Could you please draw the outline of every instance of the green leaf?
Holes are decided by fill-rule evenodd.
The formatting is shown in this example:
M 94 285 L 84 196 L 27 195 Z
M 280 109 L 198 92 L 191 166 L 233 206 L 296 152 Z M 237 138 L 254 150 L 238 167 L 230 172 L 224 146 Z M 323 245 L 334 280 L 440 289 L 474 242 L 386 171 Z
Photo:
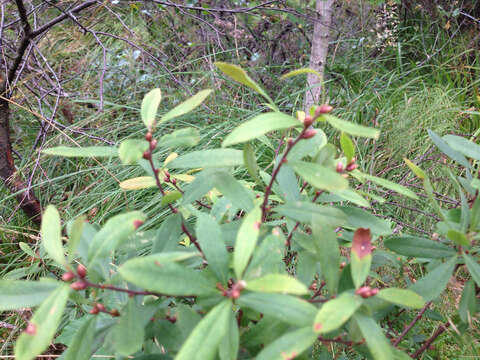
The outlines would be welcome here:
M 369 229 L 362 228 L 358 228 L 355 232 L 353 236 L 353 240 L 351 250 L 351 272 L 352 278 L 356 288 L 358 288 L 363 284 L 367 277 L 369 273 L 371 265 L 372 259 L 372 253 L 371 234 Z
M 215 62 L 215 64 L 223 73 L 231 78 L 236 81 L 252 89 L 264 97 L 269 102 L 273 105 L 273 102 L 266 92 L 255 82 L 253 81 L 243 69 L 238 66 L 232 64 L 221 62 Z
M 39 256 L 35 254 L 35 253 L 30 247 L 29 245 L 23 242 L 19 242 L 19 246 L 24 253 L 33 258 L 37 258 Z
M 463 154 L 468 157 L 476 160 L 480 160 L 480 145 L 479 145 L 460 136 L 450 135 L 444 135 L 443 138 L 451 148 Z
M 414 192 L 407 188 L 403 186 L 382 178 L 358 172 L 362 178 L 363 178 L 385 188 L 396 192 L 401 195 L 403 195 L 409 197 L 413 199 L 418 199 L 418 197 Z
M 287 129 L 295 127 L 301 127 L 304 125 L 296 119 L 290 116 L 280 112 L 271 112 L 267 113 L 261 114 L 241 124 L 237 127 L 226 137 L 222 143 L 222 147 L 225 147 L 240 143 L 246 142 L 254 139 L 273 131 Z
M 393 356 L 390 343 L 385 336 L 382 329 L 372 317 L 362 314 L 358 313 L 354 315 L 354 317 L 356 323 L 366 341 L 369 350 L 375 360 L 391 360 Z
M 16 343 L 15 350 L 15 358 L 18 360 L 31 360 L 48 348 L 56 332 L 57 328 L 60 323 L 63 312 L 69 296 L 70 288 L 68 285 L 62 285 L 55 290 L 38 308 L 35 312 L 29 323 L 30 333 L 25 332 L 21 334 Z
M 189 147 L 192 147 L 198 144 L 200 140 L 200 135 L 198 130 L 194 128 L 188 127 L 173 132 L 165 135 L 160 138 L 158 142 L 158 145 L 163 148 Z
M 256 207 L 249 213 L 244 218 L 237 235 L 233 257 L 233 265 L 235 273 L 239 280 L 242 276 L 244 271 L 248 263 L 256 245 L 258 239 L 262 213 L 260 207 Z
M 89 319 L 83 322 L 83 323 L 76 333 L 64 354 L 64 360 L 87 360 L 91 359 L 92 351 L 92 344 L 94 340 L 95 333 L 96 327 L 96 317 L 90 317 Z
M 289 162 L 289 164 L 295 171 L 299 175 L 310 184 L 316 188 L 323 190 L 332 191 L 345 190 L 348 186 L 348 181 L 338 173 L 331 169 L 315 163 L 299 161 Z
M 346 221 L 346 216 L 341 210 L 328 206 L 323 206 L 309 202 L 295 201 L 297 202 L 288 202 L 285 204 L 275 207 L 274 211 L 282 215 L 303 223 L 319 223 L 323 225 L 328 225 L 334 227 L 342 226 Z
M 321 273 L 325 280 L 330 294 L 334 294 L 337 292 L 339 279 L 340 275 L 339 271 L 340 261 L 340 251 L 337 239 L 336 233 L 330 228 L 321 223 L 314 222 L 312 225 L 312 231 L 317 257 L 320 262 Z
M 250 211 L 253 207 L 253 197 L 252 193 L 248 191 L 246 187 L 233 177 L 229 172 L 220 169 L 211 173 L 211 178 L 209 179 L 215 188 L 223 194 L 227 198 L 231 201 L 233 205 L 245 210 Z
M 207 215 L 203 215 L 198 217 L 195 231 L 198 241 L 208 263 L 208 265 L 217 278 L 222 284 L 226 284 L 228 280 L 229 260 L 228 254 L 222 235 L 221 229 L 217 222 L 210 216 Z
M 165 122 L 177 117 L 181 116 L 190 112 L 202 104 L 207 97 L 211 94 L 212 90 L 208 89 L 200 91 L 196 94 L 180 104 L 175 107 L 168 112 L 161 118 L 160 123 Z
M 69 230 L 68 249 L 67 253 L 68 255 L 68 261 L 71 262 L 75 257 L 77 249 L 81 241 L 82 234 L 87 217 L 83 215 L 76 218 L 72 224 Z
M 237 360 L 238 356 L 240 338 L 239 329 L 234 313 L 231 311 L 229 312 L 228 329 L 225 335 L 220 343 L 219 348 L 219 354 L 220 360 Z
M 355 149 L 354 145 L 352 141 L 348 135 L 342 132 L 341 136 L 340 141 L 341 148 L 346 157 L 346 161 L 348 165 L 351 161 L 355 155 Z
M 262 182 L 259 176 L 259 167 L 257 163 L 253 146 L 250 144 L 246 144 L 244 147 L 243 152 L 244 164 L 248 172 L 257 183 L 258 184 L 262 184 Z
M 459 305 L 459 315 L 461 319 L 464 323 L 469 323 L 476 312 L 477 305 L 476 301 L 475 286 L 473 279 L 471 279 L 465 283 L 461 299 Z
M 404 157 L 404 161 L 411 170 L 416 176 L 422 180 L 426 179 L 427 177 L 423 170 L 409 160 L 405 158 Z
M 470 274 L 478 286 L 480 287 L 480 266 L 473 258 L 468 255 L 464 253 L 462 253 L 465 263 L 470 273 Z
M 209 150 L 196 151 L 180 156 L 168 163 L 169 168 L 178 168 L 183 169 L 196 168 L 225 167 L 238 166 L 243 164 L 243 154 L 241 150 L 229 149 L 213 149 Z
M 49 148 L 41 151 L 43 153 L 49 155 L 67 157 L 107 157 L 118 156 L 118 151 L 116 147 L 110 146 L 83 147 L 73 147 L 59 146 L 57 147 Z
M 305 327 L 285 334 L 280 337 L 268 345 L 257 355 L 256 360 L 279 360 L 292 359 L 297 357 L 316 342 L 317 335 L 312 331 L 311 327 Z
M 379 291 L 376 297 L 397 305 L 404 307 L 410 307 L 408 308 L 418 309 L 422 308 L 425 304 L 425 300 L 419 295 L 412 291 L 407 289 L 391 288 L 387 288 Z
M 339 130 L 353 136 L 358 136 L 368 138 L 378 139 L 380 132 L 379 130 L 373 128 L 367 127 L 353 123 L 348 121 L 342 120 L 332 115 L 325 114 L 321 117 L 326 120 L 330 125 Z
M 406 256 L 426 258 L 442 258 L 454 256 L 456 252 L 455 250 L 442 243 L 424 238 L 413 236 L 397 236 L 388 238 L 384 242 L 385 246 L 390 250 L 402 255 Z
M 274 273 L 285 273 L 285 265 L 283 260 L 284 256 L 285 238 L 279 229 L 274 228 L 271 235 L 266 236 L 260 244 L 255 250 L 249 263 L 246 272 L 245 270 L 244 280 L 249 280 L 261 277 L 267 274 Z
M 117 323 L 112 329 L 112 337 L 114 340 L 115 353 L 123 356 L 127 356 L 141 350 L 145 335 L 145 331 L 144 326 L 141 321 L 139 321 L 140 310 L 134 299 L 130 297 L 126 307 L 122 309 L 121 315 Z
M 53 281 L 39 281 L 17 280 L 0 280 L 0 311 L 4 311 L 37 306 L 39 304 L 43 301 L 54 291 L 58 288 L 61 283 Z
M 423 297 L 425 301 L 429 301 L 433 300 L 439 296 L 446 287 L 448 282 L 451 277 L 457 261 L 457 256 L 454 256 L 446 262 L 438 266 L 430 272 L 425 276 L 409 287 L 410 289 Z
M 321 81 L 322 79 L 322 75 L 317 71 L 313 69 L 309 68 L 303 68 L 295 70 L 294 70 L 287 73 L 281 76 L 282 79 L 286 79 L 292 77 L 305 74 L 309 74 L 309 73 L 317 75 L 317 76 Z
M 89 248 L 89 268 L 93 264 L 95 260 L 101 259 L 109 255 L 117 248 L 128 239 L 129 236 L 137 229 L 139 225 L 143 223 L 146 218 L 145 214 L 139 211 L 135 211 L 117 215 L 109 219 L 99 232 L 94 237 Z
M 172 191 L 166 192 L 161 201 L 161 205 L 164 206 L 174 202 L 178 200 L 182 197 L 182 193 L 180 191 L 176 190 Z
M 175 360 L 214 360 L 220 343 L 227 332 L 230 323 L 229 313 L 232 312 L 231 307 L 231 303 L 229 300 L 225 300 L 216 306 L 199 322 L 183 345 L 176 357 Z
M 352 207 L 337 207 L 342 210 L 347 217 L 347 224 L 343 227 L 352 229 L 363 228 L 368 228 L 373 234 L 381 236 L 390 235 L 392 231 L 390 222 L 377 217 L 370 213 L 361 209 Z
M 251 293 L 243 295 L 235 302 L 242 307 L 247 307 L 265 315 L 269 316 L 298 327 L 305 326 L 311 326 L 317 311 L 316 307 L 303 299 L 287 295 L 279 294 Z
M 287 201 L 299 201 L 301 196 L 300 193 L 300 188 L 298 183 L 298 179 L 293 169 L 286 164 L 284 164 L 280 169 L 277 174 L 276 179 L 278 186 L 274 190 L 280 189 L 280 193 L 274 193 L 280 196 Z M 277 162 L 279 159 L 277 157 Z
M 340 328 L 356 311 L 362 304 L 362 299 L 358 296 L 348 293 L 344 293 L 338 297 L 327 302 L 323 305 L 316 315 L 314 320 L 313 329 L 316 333 L 324 334 Z
M 265 276 L 257 279 L 247 281 L 246 287 L 248 290 L 266 293 L 277 293 L 288 294 L 303 295 L 308 294 L 308 290 L 305 285 L 294 278 L 290 276 L 282 274 L 269 274 Z
M 453 160 L 457 162 L 466 168 L 470 169 L 470 164 L 467 160 L 462 154 L 455 150 L 446 142 L 441 138 L 434 132 L 428 128 L 428 133 L 430 137 L 436 146 L 446 155 Z M 474 145 L 476 144 L 471 144 Z
M 148 130 L 152 130 L 155 125 L 155 120 L 158 108 L 162 98 L 160 89 L 156 88 L 147 93 L 144 97 L 142 101 L 141 108 L 141 118 Z
M 478 228 L 479 230 L 480 224 L 480 197 L 477 197 L 473 204 L 471 208 L 471 216 L 470 231 L 477 231 Z
M 133 258 L 121 266 L 118 271 L 123 278 L 131 283 L 147 290 L 175 296 L 211 295 L 217 291 L 213 282 L 205 277 L 201 272 L 186 267 L 176 262 L 185 259 L 189 257 L 199 255 L 196 253 L 174 252 L 163 252 L 165 253 L 154 254 L 149 256 Z
M 149 149 L 149 145 L 147 141 L 142 139 L 129 139 L 122 141 L 119 147 L 118 151 L 118 155 L 122 163 L 126 165 L 131 165 L 136 164 L 136 162 L 142 158 L 145 151 Z
M 129 179 L 121 182 L 119 185 L 123 190 L 138 190 L 155 187 L 157 186 L 154 178 L 150 176 L 141 176 L 143 177 L 138 177 Z
M 156 233 L 155 238 L 152 245 L 152 254 L 163 252 L 173 251 L 177 248 L 180 235 L 183 233 L 181 226 L 183 220 L 181 214 L 177 213 L 166 217 L 162 222 Z
M 464 233 L 456 230 L 454 229 L 450 229 L 447 233 L 447 238 L 457 244 L 457 245 L 468 246 L 470 245 L 470 241 Z
M 60 217 L 58 212 L 56 208 L 52 205 L 48 205 L 44 213 L 42 218 L 41 229 L 41 233 L 42 243 L 48 255 L 52 259 L 57 263 L 65 267 L 67 266 L 66 259 L 65 259 L 63 246 L 61 238 L 61 228 Z

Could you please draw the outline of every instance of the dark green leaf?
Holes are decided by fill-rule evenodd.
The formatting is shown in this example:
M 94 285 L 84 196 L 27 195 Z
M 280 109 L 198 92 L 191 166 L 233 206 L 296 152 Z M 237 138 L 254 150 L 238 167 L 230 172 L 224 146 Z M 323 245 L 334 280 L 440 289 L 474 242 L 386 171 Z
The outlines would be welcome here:
M 231 310 L 229 313 L 228 328 L 225 335 L 220 343 L 219 348 L 219 352 L 220 360 L 237 360 L 238 356 L 239 346 L 239 342 L 240 338 L 238 324 L 234 314 Z
M 480 145 L 479 145 L 460 136 L 450 135 L 445 135 L 443 138 L 448 144 L 450 147 L 466 156 L 476 160 L 480 160 Z
M 153 242 L 152 250 L 152 254 L 157 253 L 171 251 L 177 248 L 178 242 L 179 237 L 182 232 L 181 228 L 182 220 L 181 214 L 177 213 L 178 214 L 173 214 L 167 217 L 162 223 L 156 234 L 155 239 Z
M 297 357 L 307 349 L 315 342 L 317 335 L 312 330 L 310 326 L 309 327 L 301 328 L 283 335 L 267 346 L 257 355 L 256 360 L 279 360 L 292 359 Z
M 267 293 L 279 293 L 288 294 L 303 295 L 308 293 L 308 289 L 305 285 L 294 278 L 290 276 L 282 274 L 269 274 L 265 276 L 257 279 L 247 281 L 246 287 L 248 290 Z
M 196 168 L 225 167 L 238 166 L 243 164 L 243 154 L 241 150 L 229 149 L 213 149 L 209 150 L 196 151 L 180 156 L 168 163 L 168 168 L 178 168 L 183 169 Z
M 467 160 L 462 154 L 450 147 L 448 143 L 446 142 L 436 134 L 436 133 L 429 129 L 428 133 L 430 137 L 436 146 L 446 155 L 453 160 L 456 161 L 463 166 L 467 168 L 471 167 L 469 162 Z
M 233 266 L 238 279 L 242 278 L 243 273 L 248 263 L 256 245 L 258 239 L 262 213 L 260 207 L 257 207 L 244 217 L 236 239 L 233 261 Z
M 314 187 L 322 190 L 333 191 L 348 189 L 348 181 L 338 173 L 331 169 L 318 164 L 300 161 L 295 161 L 288 164 L 295 170 L 295 172 L 299 175 L 306 181 Z
M 388 235 L 392 233 L 391 225 L 389 221 L 384 220 L 368 212 L 358 208 L 350 207 L 337 207 L 341 210 L 346 214 L 347 218 L 347 224 L 349 224 L 344 227 L 352 229 L 363 228 L 370 229 L 371 232 L 376 235 Z
M 348 121 L 342 120 L 334 116 L 326 114 L 322 116 L 330 125 L 339 130 L 353 136 L 358 136 L 367 138 L 371 138 L 378 139 L 380 132 L 379 130 L 373 128 L 367 127 L 353 123 Z
M 407 289 L 391 288 L 380 290 L 376 296 L 377 297 L 389 302 L 400 306 L 412 308 L 419 309 L 423 307 L 425 303 L 424 299 L 419 295 L 412 291 Z
M 361 173 L 361 177 L 385 188 L 396 192 L 399 194 L 409 197 L 413 199 L 418 199 L 418 197 L 414 192 L 407 188 L 403 186 L 382 178 Z
M 439 258 L 450 257 L 456 254 L 455 250 L 442 243 L 424 238 L 412 236 L 394 236 L 396 237 L 391 237 L 384 241 L 385 246 L 389 249 L 399 254 L 406 256 L 429 258 Z
M 459 305 L 459 315 L 462 321 L 466 323 L 470 322 L 472 318 L 476 312 L 477 302 L 476 303 L 475 284 L 472 278 L 465 283 L 461 299 Z
M 462 255 L 464 259 L 466 265 L 470 273 L 470 274 L 478 286 L 480 287 L 480 265 L 470 256 L 464 253 Z
M 259 167 L 257 163 L 253 146 L 250 144 L 246 144 L 243 150 L 244 164 L 248 172 L 257 183 L 257 184 L 261 184 L 261 181 L 259 177 Z
M 442 293 L 451 277 L 457 261 L 457 256 L 454 256 L 444 263 L 438 266 L 430 272 L 425 276 L 412 285 L 411 284 L 410 289 L 423 297 L 425 301 L 430 301 L 436 298 Z
M 253 197 L 252 193 L 247 190 L 248 189 L 232 176 L 229 172 L 221 170 L 214 171 L 216 172 L 211 172 L 211 176 L 210 180 L 215 188 L 219 191 L 227 198 L 231 201 L 233 205 L 241 209 L 244 209 L 248 211 L 253 208 Z
M 328 206 L 323 206 L 308 202 L 296 201 L 298 202 L 288 202 L 285 204 L 275 207 L 274 211 L 297 221 L 304 223 L 317 223 L 334 227 L 342 226 L 346 221 L 346 217 L 341 210 Z
M 312 231 L 314 243 L 316 249 L 317 257 L 320 262 L 321 273 L 325 280 L 330 294 L 336 294 L 340 275 L 339 271 L 340 259 L 340 250 L 338 244 L 336 233 L 330 228 L 321 223 L 314 222 L 312 226 Z
M 86 322 L 85 320 L 81 326 L 75 334 L 72 341 L 65 352 L 64 355 L 65 360 L 87 360 L 91 359 L 92 351 L 92 344 L 94 339 L 96 327 L 96 317 L 90 317 Z
M 337 329 L 343 325 L 356 311 L 362 304 L 362 299 L 358 296 L 349 293 L 345 293 L 325 303 L 318 312 L 314 320 L 313 329 L 316 333 L 324 334 Z
M 0 311 L 12 310 L 22 308 L 33 307 L 38 305 L 60 286 L 61 282 L 49 281 L 39 281 L 17 280 L 0 280 Z
M 450 229 L 447 233 L 447 238 L 455 243 L 455 244 L 464 246 L 468 246 L 470 245 L 470 241 L 464 233 L 456 230 L 454 229 Z
M 141 350 L 145 334 L 144 325 L 140 320 L 141 317 L 139 315 L 141 310 L 133 298 L 130 298 L 126 307 L 122 309 L 121 315 L 116 325 L 112 329 L 112 337 L 116 354 L 127 356 Z
M 369 350 L 375 360 L 391 360 L 393 356 L 390 343 L 385 336 L 382 329 L 372 317 L 358 313 L 354 315 L 354 317 L 356 323 L 366 341 Z

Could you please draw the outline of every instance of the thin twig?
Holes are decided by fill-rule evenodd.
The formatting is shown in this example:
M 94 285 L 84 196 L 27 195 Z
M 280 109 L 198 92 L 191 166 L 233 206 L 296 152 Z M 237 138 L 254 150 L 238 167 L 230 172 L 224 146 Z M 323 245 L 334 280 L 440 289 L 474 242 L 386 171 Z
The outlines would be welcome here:
M 398 345 L 406 335 L 421 318 L 430 305 L 431 305 L 432 301 L 428 301 L 425 305 L 418 313 L 416 316 L 411 322 L 402 332 L 394 341 L 393 344 L 394 347 L 397 347 Z

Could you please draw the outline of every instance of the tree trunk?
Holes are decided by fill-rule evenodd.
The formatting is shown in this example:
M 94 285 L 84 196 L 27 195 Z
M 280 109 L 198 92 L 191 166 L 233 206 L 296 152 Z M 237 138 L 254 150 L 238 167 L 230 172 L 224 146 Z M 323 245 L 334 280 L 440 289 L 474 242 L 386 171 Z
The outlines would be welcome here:
M 316 0 L 316 15 L 317 19 L 314 24 L 311 52 L 310 63 L 309 67 L 317 71 L 322 77 L 320 80 L 316 74 L 308 74 L 307 81 L 307 89 L 305 99 L 305 110 L 307 111 L 313 105 L 319 102 L 321 92 L 324 72 L 324 68 L 328 51 L 329 36 L 331 24 L 333 6 L 334 0 Z

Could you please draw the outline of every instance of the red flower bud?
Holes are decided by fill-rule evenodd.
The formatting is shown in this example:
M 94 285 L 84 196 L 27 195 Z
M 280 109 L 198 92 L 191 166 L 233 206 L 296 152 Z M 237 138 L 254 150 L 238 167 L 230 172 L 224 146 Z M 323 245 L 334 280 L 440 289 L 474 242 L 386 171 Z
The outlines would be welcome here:
M 306 128 L 310 127 L 313 123 L 313 117 L 309 115 L 306 115 L 304 119 L 304 125 Z
M 80 278 L 85 278 L 87 274 L 87 270 L 85 266 L 81 264 L 80 263 L 77 267 L 77 273 Z
M 151 132 L 147 132 L 145 136 L 145 139 L 149 142 L 151 141 L 153 137 Z
M 24 332 L 27 334 L 31 335 L 35 335 L 37 331 L 36 326 L 36 325 L 32 323 L 28 323 L 27 327 L 26 327 Z
M 303 139 L 307 139 L 311 138 L 316 135 L 317 131 L 316 129 L 311 128 L 309 129 L 308 129 L 303 133 L 302 137 Z
M 175 185 L 177 181 L 176 180 L 174 177 L 172 180 L 171 178 L 171 182 L 174 186 Z
M 367 286 L 363 286 L 356 290 L 355 293 L 363 298 L 367 298 L 369 297 L 371 292 L 371 288 Z
M 156 139 L 152 139 L 150 142 L 150 150 L 154 150 L 155 149 L 157 145 L 157 141 Z
M 170 179 L 168 177 L 164 177 L 163 180 L 165 182 L 169 182 Z
M 138 229 L 144 222 L 141 220 L 137 220 L 139 219 L 135 220 L 134 220 L 133 224 L 135 229 Z
M 326 114 L 330 113 L 333 109 L 334 108 L 330 105 L 324 104 L 319 106 L 318 106 L 315 111 L 315 115 L 318 116 L 322 114 Z
M 356 169 L 357 167 L 358 169 L 358 164 L 354 163 L 349 163 L 351 164 L 347 165 L 346 170 L 348 171 L 352 171 Z
M 118 310 L 116 309 L 114 309 L 110 311 L 110 315 L 114 317 L 116 317 L 120 316 L 120 314 Z
M 149 151 L 145 151 L 143 154 L 143 158 L 147 160 L 150 160 L 151 158 L 151 152 Z
M 344 166 L 342 162 L 338 162 L 336 166 L 336 170 L 338 173 L 342 173 L 344 170 Z
M 75 278 L 75 274 L 72 272 L 71 271 L 64 273 L 62 276 L 62 280 L 66 282 L 73 280 Z
M 78 291 L 86 289 L 88 286 L 86 282 L 81 280 L 79 281 L 77 281 L 71 284 L 70 286 L 73 290 Z
M 99 309 L 95 306 L 88 312 L 91 314 L 95 315 L 99 313 Z
M 96 307 L 99 311 L 105 312 L 106 310 L 104 305 L 100 303 L 98 303 L 97 302 Z

